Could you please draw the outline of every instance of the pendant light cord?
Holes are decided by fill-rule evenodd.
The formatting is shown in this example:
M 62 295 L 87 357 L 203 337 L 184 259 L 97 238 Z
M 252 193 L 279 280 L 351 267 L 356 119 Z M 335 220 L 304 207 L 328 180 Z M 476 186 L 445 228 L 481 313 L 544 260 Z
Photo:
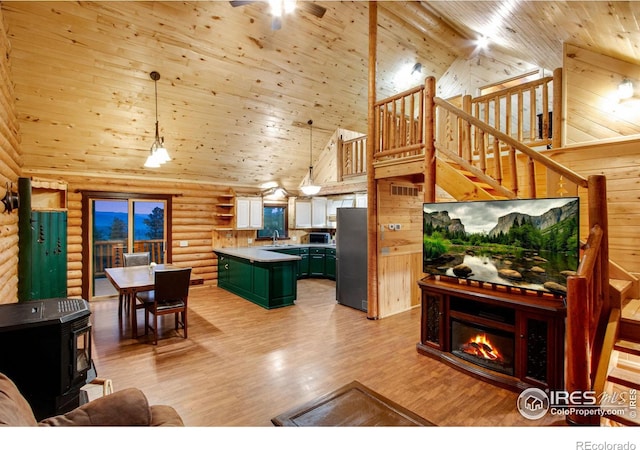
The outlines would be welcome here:
M 310 175 L 309 180 L 311 184 L 312 182 L 312 172 L 313 168 L 312 159 L 312 128 L 313 120 L 309 119 L 308 123 L 310 127 L 310 164 L 309 162 Z

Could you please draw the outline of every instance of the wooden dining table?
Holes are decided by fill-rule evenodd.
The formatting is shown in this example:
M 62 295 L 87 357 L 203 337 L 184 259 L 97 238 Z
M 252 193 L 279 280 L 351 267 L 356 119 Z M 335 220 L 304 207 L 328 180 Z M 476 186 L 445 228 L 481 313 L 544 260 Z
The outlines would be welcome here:
M 125 299 L 131 303 L 129 309 L 132 332 L 132 338 L 138 338 L 137 331 L 136 295 L 140 292 L 153 290 L 155 285 L 155 271 L 177 269 L 182 267 L 170 264 L 159 264 L 151 268 L 145 265 L 141 266 L 119 267 L 105 268 L 106 275 L 112 284 Z M 192 275 L 191 284 L 202 284 L 202 280 Z

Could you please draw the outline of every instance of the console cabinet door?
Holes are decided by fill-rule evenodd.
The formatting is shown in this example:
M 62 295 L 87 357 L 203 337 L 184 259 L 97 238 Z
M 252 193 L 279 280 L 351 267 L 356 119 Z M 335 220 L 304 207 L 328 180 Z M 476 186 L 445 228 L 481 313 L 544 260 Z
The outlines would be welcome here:
M 542 314 L 519 312 L 519 340 L 521 360 L 519 378 L 531 384 L 543 387 L 555 387 L 562 386 L 564 376 L 563 372 L 564 362 L 563 340 L 560 336 L 565 334 L 557 332 L 558 328 L 562 329 L 556 318 Z
M 445 312 L 445 296 L 443 295 L 422 290 L 422 316 L 421 339 L 422 344 L 430 346 L 441 350 L 445 348 L 445 332 L 446 328 L 444 323 L 445 317 L 444 310 Z

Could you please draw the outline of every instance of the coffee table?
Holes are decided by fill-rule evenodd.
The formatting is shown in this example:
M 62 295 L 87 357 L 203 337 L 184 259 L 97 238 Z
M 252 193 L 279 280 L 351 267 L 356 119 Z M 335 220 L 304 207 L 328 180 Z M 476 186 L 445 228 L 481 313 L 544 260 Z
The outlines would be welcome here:
M 272 423 L 277 426 L 341 426 L 345 427 L 358 426 L 434 426 L 434 424 L 363 385 L 356 380 L 338 389 L 271 419 Z

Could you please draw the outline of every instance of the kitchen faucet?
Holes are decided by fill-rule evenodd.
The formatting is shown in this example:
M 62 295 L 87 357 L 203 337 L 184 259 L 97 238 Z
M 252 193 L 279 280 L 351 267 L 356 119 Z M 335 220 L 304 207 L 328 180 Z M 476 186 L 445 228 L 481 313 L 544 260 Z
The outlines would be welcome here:
M 279 237 L 279 233 L 277 229 L 273 231 L 273 244 L 275 247 L 276 243 L 276 242 Z

